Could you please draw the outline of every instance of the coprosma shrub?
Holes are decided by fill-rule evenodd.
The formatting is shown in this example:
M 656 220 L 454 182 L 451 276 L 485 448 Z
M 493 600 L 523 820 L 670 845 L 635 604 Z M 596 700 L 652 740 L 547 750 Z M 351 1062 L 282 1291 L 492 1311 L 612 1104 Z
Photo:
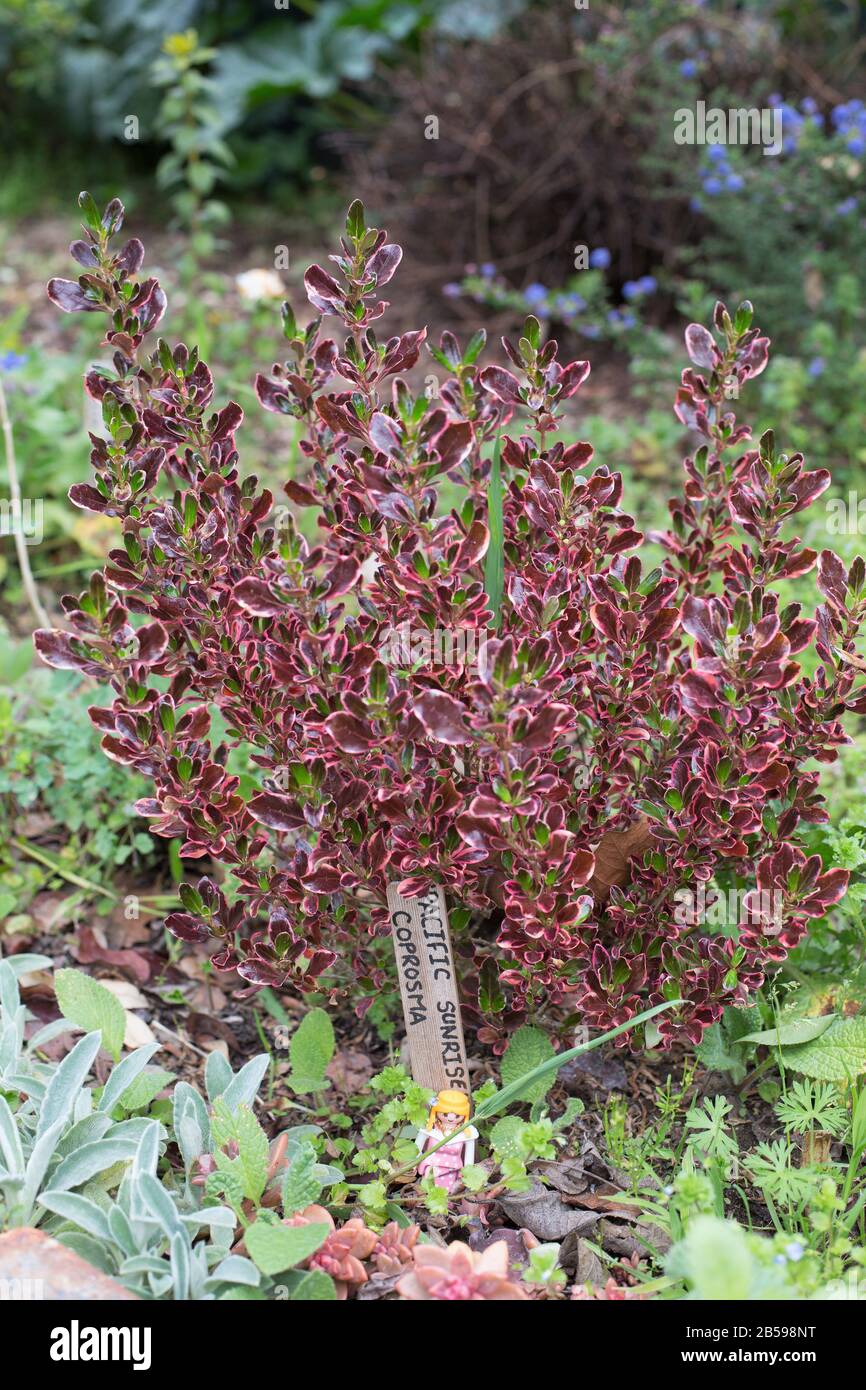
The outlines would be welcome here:
M 866 569 L 783 538 L 783 524 L 825 490 L 830 477 L 778 452 L 771 432 L 754 449 L 730 402 L 767 364 L 768 343 L 751 324 L 752 305 L 715 309 L 714 331 L 692 324 L 676 412 L 700 445 L 685 461 L 685 495 L 672 503 L 662 567 L 642 568 L 643 537 L 621 507 L 622 477 L 591 465 L 592 446 L 558 440 L 564 405 L 589 374 L 588 362 L 563 363 L 531 317 L 518 344 L 504 343 L 510 366 L 480 366 L 484 332 L 463 347 L 448 333 L 431 353 L 445 377 L 436 394 L 415 395 L 408 378 L 426 344 L 423 330 L 384 340 L 372 328 L 388 306 L 379 298 L 402 256 L 353 204 L 332 270 L 311 266 L 304 281 L 315 315 L 304 328 L 284 309 L 288 361 L 255 382 L 263 408 L 296 417 L 307 470 L 284 488 L 295 507 L 317 509 L 320 540 L 311 547 L 290 518 L 275 530 L 272 495 L 238 473 L 239 405 L 214 405 L 214 381 L 193 347 L 143 344 L 162 319 L 167 300 L 155 279 L 139 279 L 145 250 L 137 239 L 111 250 L 124 210 L 81 195 L 85 236 L 70 248 L 83 272 L 77 281 L 51 280 L 49 295 L 62 310 L 103 313 L 115 370 L 91 370 L 85 387 L 102 406 L 105 437 L 92 436 L 95 482 L 71 489 L 74 504 L 118 518 L 123 542 L 81 596 L 63 600 L 69 630 L 36 634 L 43 659 L 111 684 L 114 704 L 90 711 L 107 755 L 152 779 L 154 795 L 136 804 L 159 835 L 183 838 L 182 856 L 222 864 L 238 886 L 233 905 L 210 877 L 180 887 L 184 908 L 166 923 L 184 941 L 218 941 L 214 963 L 251 983 L 352 995 L 360 1012 L 387 982 L 387 883 L 410 896 L 437 882 L 447 893 L 467 1012 L 498 1047 L 513 1019 L 542 1009 L 548 1026 L 575 1014 L 592 1027 L 619 1025 L 651 1002 L 684 1001 L 658 1023 L 663 1039 L 698 1038 L 726 1004 L 742 1002 L 846 888 L 846 875 L 798 848 L 797 825 L 826 818 L 811 761 L 832 762 L 844 740 L 842 711 L 866 712 L 853 640 L 866 611 Z M 261 789 L 247 801 L 207 733 L 214 706 L 261 773 Z M 742 887 L 740 916 L 726 933 L 708 925 L 700 907 L 711 884 Z M 815 569 L 824 601 L 813 618 L 779 602 L 777 586 Z M 808 679 L 793 658 L 813 643 L 821 663 Z M 459 505 L 436 509 L 443 479 Z M 322 334 L 326 317 L 340 324 L 339 342 Z

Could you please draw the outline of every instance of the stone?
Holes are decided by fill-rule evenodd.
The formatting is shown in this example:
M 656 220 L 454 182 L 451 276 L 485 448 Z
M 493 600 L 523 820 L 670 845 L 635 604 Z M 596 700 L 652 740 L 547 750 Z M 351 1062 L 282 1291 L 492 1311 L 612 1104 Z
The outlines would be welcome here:
M 0 1298 L 57 1301 L 138 1300 L 138 1296 L 127 1290 L 115 1280 L 94 1267 L 69 1248 L 37 1229 L 23 1227 L 12 1229 L 0 1236 Z

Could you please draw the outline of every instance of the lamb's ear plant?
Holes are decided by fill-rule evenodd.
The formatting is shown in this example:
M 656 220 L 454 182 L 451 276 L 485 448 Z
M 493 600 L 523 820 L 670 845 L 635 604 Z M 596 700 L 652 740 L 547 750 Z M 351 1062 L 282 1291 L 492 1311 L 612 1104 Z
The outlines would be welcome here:
M 235 1074 L 224 1059 L 208 1061 L 208 1101 L 184 1081 L 175 1083 L 170 1126 L 142 1113 L 171 1078 L 169 1073 L 150 1065 L 158 1044 L 139 1048 L 114 1065 L 101 1087 L 91 1077 L 103 1041 L 101 1031 L 85 1033 L 58 1064 L 42 1059 L 39 1048 L 71 1027 L 65 1017 L 36 1030 L 25 1042 L 25 1025 L 33 1020 L 21 1000 L 18 980 L 24 972 L 51 967 L 48 957 L 23 955 L 0 961 L 0 1227 L 29 1226 L 45 1230 L 142 1298 L 202 1299 L 268 1296 L 272 1271 L 285 1276 L 295 1263 L 312 1254 L 328 1233 L 308 1226 L 296 1244 L 304 1253 L 282 1252 L 278 1271 L 273 1271 L 274 1257 L 256 1262 L 257 1236 L 247 1256 L 231 1252 L 241 1229 L 271 1218 L 257 1206 L 273 1176 L 268 1140 L 251 1110 L 269 1058 L 256 1056 Z M 316 1162 L 289 1143 L 284 1189 L 288 1206 L 309 1193 L 319 1194 L 343 1174 Z M 166 1153 L 173 1142 L 180 1155 L 182 1168 L 171 1165 Z M 300 1298 L 303 1281 L 297 1280 L 284 1296 Z
M 305 327 L 285 309 L 286 358 L 255 381 L 261 407 L 297 421 L 304 471 L 284 484 L 291 504 L 314 511 L 274 526 L 272 494 L 241 474 L 236 441 L 244 411 L 220 399 L 196 347 L 152 339 L 167 306 L 158 281 L 140 275 L 145 249 L 135 237 L 114 249 L 124 208 L 82 195 L 83 238 L 72 243 L 78 280 L 52 279 L 48 295 L 63 310 L 101 315 L 113 364 L 87 373 L 87 391 L 102 407 L 105 436 L 93 439 L 94 480 L 71 488 L 74 505 L 117 519 L 121 543 L 82 595 L 64 599 L 68 630 L 36 634 L 43 659 L 110 684 L 114 703 L 91 712 L 108 756 L 149 776 L 154 792 L 136 805 L 188 860 L 215 859 L 233 873 L 240 897 L 231 903 L 214 877 L 180 885 L 184 908 L 166 923 L 184 941 L 216 940 L 215 968 L 236 969 L 250 983 L 373 1003 L 388 980 L 388 883 L 408 897 L 440 884 L 450 900 L 456 951 L 481 1041 L 497 1047 L 541 1005 L 553 1031 L 577 1014 L 590 1029 L 618 1029 L 617 1044 L 696 1042 L 729 1004 L 746 1005 L 808 929 L 844 895 L 849 874 L 803 849 L 803 828 L 826 819 L 816 767 L 837 759 L 844 712 L 866 713 L 857 635 L 866 615 L 866 565 L 805 547 L 790 526 L 831 481 L 738 418 L 740 393 L 765 370 L 769 349 L 747 301 L 690 327 L 675 414 L 694 440 L 658 564 L 642 564 L 644 538 L 623 506 L 623 478 L 591 463 L 592 445 L 559 437 L 590 364 L 566 360 L 532 315 L 502 364 L 481 364 L 484 334 L 464 348 L 447 332 L 433 354 L 444 375 L 435 399 L 412 386 L 427 330 L 382 335 L 383 293 L 403 254 L 354 202 L 331 267 L 310 266 L 304 281 L 313 316 Z M 213 706 L 259 770 L 261 788 L 248 800 L 209 736 Z M 747 886 L 734 932 L 716 933 L 702 915 L 699 888 Z M 814 571 L 822 602 L 811 617 L 779 592 Z M 437 657 L 433 636 L 470 641 L 477 657 L 450 663 Z M 644 1035 L 648 1009 L 678 1000 Z M 815 675 L 804 675 L 796 656 L 813 647 Z M 457 505 L 439 507 L 443 479 Z
M 3 1161 L 0 1183 L 3 1199 L 3 1225 L 44 1225 L 49 1208 L 44 1200 L 47 1192 L 68 1194 L 71 1200 L 80 1200 L 79 1192 L 90 1184 L 105 1184 L 120 1166 L 134 1157 L 142 1134 L 149 1129 L 164 1140 L 165 1133 L 159 1123 L 128 1115 L 122 1105 L 123 1096 L 142 1073 L 156 1050 L 155 1045 L 140 1049 L 115 1068 L 104 1088 L 117 1104 L 104 1107 L 86 1082 L 102 1044 L 101 1032 L 90 1032 L 80 1039 L 58 1065 L 39 1060 L 39 1047 L 70 1028 L 64 1019 L 38 1029 L 32 1038 L 24 1042 L 24 1025 L 30 1015 L 21 1002 L 17 976 L 22 966 L 0 961 L 0 1149 Z M 24 961 L 40 960 L 42 969 L 52 964 L 45 958 L 24 957 Z

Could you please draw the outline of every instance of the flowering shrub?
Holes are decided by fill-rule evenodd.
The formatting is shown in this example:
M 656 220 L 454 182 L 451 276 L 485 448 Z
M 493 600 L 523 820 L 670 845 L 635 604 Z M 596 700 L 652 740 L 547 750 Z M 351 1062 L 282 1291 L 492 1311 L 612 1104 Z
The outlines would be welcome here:
M 145 251 L 136 239 L 112 251 L 123 210 L 115 200 L 102 213 L 82 194 L 85 237 L 70 248 L 84 274 L 50 283 L 49 297 L 64 310 L 104 313 L 115 372 L 90 371 L 86 388 L 102 405 L 106 437 L 92 436 L 95 483 L 72 487 L 73 503 L 120 519 L 123 543 L 81 596 L 63 600 L 69 630 L 36 634 L 44 660 L 111 683 L 114 703 L 91 711 L 107 755 L 153 779 L 153 796 L 136 803 L 158 835 L 183 837 L 182 856 L 226 865 L 238 886 L 233 903 L 208 875 L 179 889 L 185 907 L 166 923 L 184 941 L 217 940 L 216 968 L 237 970 L 250 984 L 355 993 L 362 1011 L 388 978 L 370 938 L 388 934 L 387 882 L 413 896 L 435 881 L 448 893 L 467 1010 L 481 1024 L 480 1038 L 501 1047 L 507 1026 L 530 1009 L 577 1011 L 593 1028 L 624 1023 L 649 1002 L 684 1001 L 658 1024 L 663 1037 L 697 1039 L 727 1004 L 741 1002 L 843 891 L 848 876 L 797 847 L 797 824 L 825 818 L 811 759 L 831 763 L 845 739 L 839 716 L 866 708 L 853 641 L 866 611 L 866 569 L 783 538 L 783 524 L 823 492 L 830 477 L 778 452 L 771 433 L 755 448 L 726 398 L 765 369 L 768 349 L 744 303 L 733 318 L 718 304 L 712 332 L 693 323 L 675 412 L 701 443 L 685 464 L 685 496 L 672 503 L 663 566 L 645 571 L 638 554 L 643 538 L 621 506 L 622 478 L 591 464 L 592 446 L 558 440 L 564 409 L 590 371 L 586 361 L 563 362 L 531 316 L 518 343 L 504 343 L 511 367 L 479 365 L 484 333 L 462 348 L 448 332 L 431 354 L 448 375 L 436 399 L 415 395 L 406 378 L 424 348 L 424 330 L 384 339 L 373 330 L 402 253 L 353 206 L 332 272 L 313 265 L 304 282 L 317 316 L 303 329 L 285 309 L 289 360 L 255 382 L 261 405 L 299 420 L 308 473 L 284 489 L 295 506 L 317 508 L 321 540 L 311 547 L 290 518 L 278 533 L 269 522 L 274 498 L 239 476 L 235 438 L 243 413 L 233 401 L 215 408 L 213 379 L 194 348 L 143 345 L 167 307 L 157 281 L 138 278 Z M 724 936 L 673 904 L 713 880 L 750 885 L 736 934 Z M 246 802 L 208 733 L 212 704 L 261 772 L 261 789 Z M 436 663 L 391 640 L 406 625 L 411 632 L 473 635 L 477 661 Z M 813 570 L 824 601 L 814 619 L 780 603 L 775 586 Z M 813 680 L 802 676 L 794 657 L 814 641 L 822 664 Z M 437 512 L 437 486 L 446 478 L 463 500 L 451 513 Z M 342 344 L 322 334 L 326 315 L 346 329 Z
M 606 247 L 597 247 L 587 251 L 586 266 L 571 277 L 565 286 L 555 290 L 535 281 L 521 291 L 511 289 L 492 263 L 467 267 L 464 280 L 444 285 L 443 294 L 452 299 L 465 297 L 494 310 L 510 310 L 524 315 L 528 312 L 544 323 L 561 325 L 590 340 L 605 339 L 628 347 L 629 331 L 639 327 L 640 341 L 648 332 L 632 310 L 655 294 L 658 282 L 650 275 L 623 282 L 620 305 L 615 307 L 603 273 L 610 267 L 611 255 Z

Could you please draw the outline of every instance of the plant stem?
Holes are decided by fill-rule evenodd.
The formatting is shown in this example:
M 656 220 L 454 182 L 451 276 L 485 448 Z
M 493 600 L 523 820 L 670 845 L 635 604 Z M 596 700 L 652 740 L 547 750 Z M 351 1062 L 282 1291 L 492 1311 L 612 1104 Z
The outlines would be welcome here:
M 2 428 L 12 510 L 14 541 L 24 590 L 39 627 L 47 628 L 52 625 L 39 597 L 31 570 L 23 530 L 21 505 L 22 501 L 16 463 L 12 425 L 3 384 L 0 379 L 0 424 Z M 16 502 L 19 520 L 17 529 L 14 522 Z
M 16 838 L 12 842 L 17 849 L 33 858 L 59 875 L 69 882 L 90 891 L 106 897 L 114 901 L 118 901 L 118 895 L 112 890 L 99 885 L 56 863 L 53 857 L 46 854 L 23 840 Z

